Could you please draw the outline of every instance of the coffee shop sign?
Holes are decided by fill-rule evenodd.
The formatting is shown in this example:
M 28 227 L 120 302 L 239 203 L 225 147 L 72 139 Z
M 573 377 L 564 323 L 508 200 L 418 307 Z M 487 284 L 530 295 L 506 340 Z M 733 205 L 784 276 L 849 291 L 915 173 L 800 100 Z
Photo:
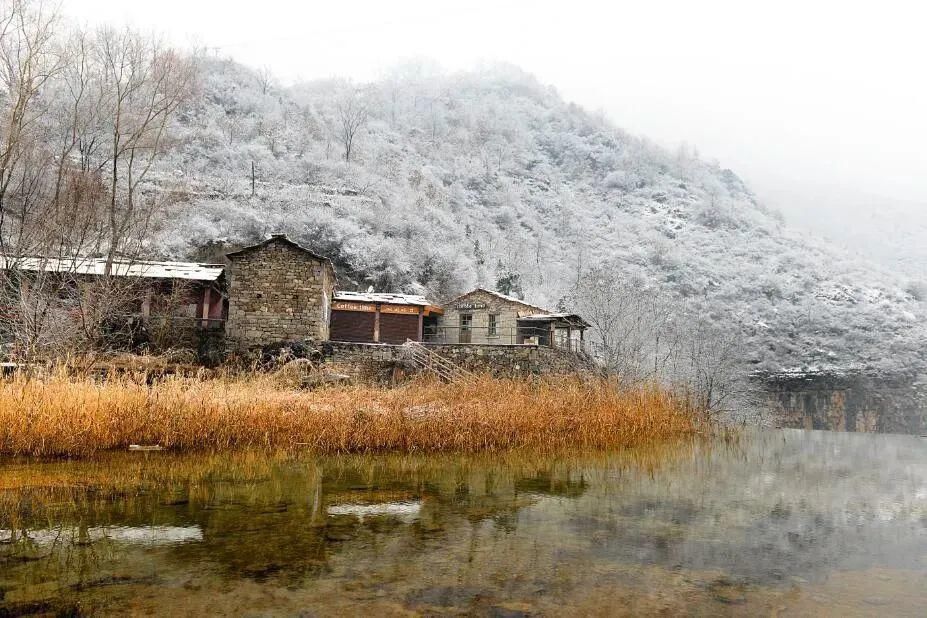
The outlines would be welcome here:
M 485 302 L 460 302 L 455 305 L 458 310 L 475 310 L 486 309 L 487 306 Z

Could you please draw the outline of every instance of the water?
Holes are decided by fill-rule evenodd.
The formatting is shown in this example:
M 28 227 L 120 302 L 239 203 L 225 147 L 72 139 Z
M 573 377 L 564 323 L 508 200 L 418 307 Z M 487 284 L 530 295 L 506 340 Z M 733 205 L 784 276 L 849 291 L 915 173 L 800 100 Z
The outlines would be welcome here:
M 226 615 L 465 614 L 505 616 L 565 614 L 820 615 L 924 615 L 927 604 L 927 439 L 907 436 L 773 430 L 747 433 L 738 440 L 686 443 L 605 455 L 564 456 L 287 458 L 246 455 L 223 457 L 178 457 L 167 454 L 121 455 L 94 462 L 0 465 L 0 615 L 24 613 Z

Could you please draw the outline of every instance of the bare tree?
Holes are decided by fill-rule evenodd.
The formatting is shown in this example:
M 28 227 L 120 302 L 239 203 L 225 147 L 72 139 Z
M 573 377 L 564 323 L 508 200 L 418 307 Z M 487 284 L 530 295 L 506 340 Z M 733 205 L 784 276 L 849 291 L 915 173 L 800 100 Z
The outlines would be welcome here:
M 743 377 L 743 360 L 737 344 L 739 339 L 737 333 L 728 328 L 724 330 L 702 318 L 687 323 L 685 337 L 680 339 L 680 349 L 674 363 L 676 383 L 685 385 L 686 392 L 696 409 L 713 414 L 728 411 L 747 395 L 749 388 L 747 382 Z
M 597 355 L 608 370 L 626 382 L 635 382 L 644 378 L 649 368 L 645 351 L 652 338 L 659 337 L 654 328 L 663 319 L 656 320 L 660 305 L 653 293 L 647 290 L 638 282 L 621 275 L 619 270 L 612 266 L 599 266 L 588 270 L 578 279 L 572 295 L 574 308 L 590 323 L 597 348 Z
M 101 171 L 107 169 L 109 197 L 107 216 L 109 239 L 106 255 L 110 265 L 117 254 L 137 251 L 150 222 L 152 203 L 140 204 L 139 187 L 146 181 L 152 165 L 161 153 L 169 122 L 178 108 L 193 92 L 195 69 L 193 61 L 160 44 L 157 40 L 126 30 L 118 31 L 106 28 L 97 32 L 95 52 L 103 96 L 101 101 L 107 129 L 105 157 L 100 166 Z
M 362 93 L 355 89 L 353 89 L 344 93 L 336 103 L 336 108 L 338 124 L 338 137 L 343 147 L 345 161 L 350 162 L 353 150 L 355 138 L 359 130 L 366 124 L 369 114 L 368 107 Z
M 4 314 L 4 336 L 15 338 L 29 355 L 49 345 L 104 345 L 115 319 L 139 303 L 139 283 L 113 273 L 114 264 L 133 260 L 141 248 L 157 202 L 141 190 L 166 141 L 171 120 L 194 86 L 195 63 L 150 38 L 128 31 L 101 30 L 92 34 L 79 31 L 65 35 L 57 31 L 57 18 L 40 4 L 14 0 L 0 4 L 0 258 L 4 261 L 0 281 L 0 309 Z M 78 272 L 79 257 L 106 257 L 106 277 L 90 280 Z M 19 268 L 28 259 L 29 269 Z
M 257 71 L 258 83 L 261 89 L 262 94 L 266 95 L 273 86 L 274 84 L 274 77 L 271 70 L 268 66 L 264 66 Z
M 61 61 L 55 40 L 56 14 L 40 4 L 19 0 L 8 0 L 0 4 L 0 145 L 0 253 L 21 255 L 31 242 L 29 221 L 35 219 L 33 215 L 49 158 L 42 147 L 43 127 L 42 122 L 46 114 L 46 108 L 40 96 L 46 85 L 60 69 Z
M 706 320 L 688 314 L 682 304 L 666 297 L 661 293 L 621 274 L 620 265 L 608 264 L 588 270 L 578 281 L 571 295 L 572 307 L 590 323 L 595 355 L 606 370 L 625 384 L 646 381 L 660 382 L 676 390 L 689 399 L 696 408 L 705 412 L 719 412 L 733 404 L 742 392 L 743 363 L 736 344 L 737 332 L 722 330 Z

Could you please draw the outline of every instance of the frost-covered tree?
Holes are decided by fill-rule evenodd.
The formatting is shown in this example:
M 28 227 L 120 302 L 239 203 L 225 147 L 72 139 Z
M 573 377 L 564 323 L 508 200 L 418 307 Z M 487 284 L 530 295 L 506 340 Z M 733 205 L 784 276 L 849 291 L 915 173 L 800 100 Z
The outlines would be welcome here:
M 343 155 L 345 162 L 350 162 L 358 132 L 364 127 L 367 122 L 369 114 L 368 103 L 363 92 L 353 88 L 344 90 L 338 97 L 335 104 L 337 116 L 337 135 L 343 150 Z

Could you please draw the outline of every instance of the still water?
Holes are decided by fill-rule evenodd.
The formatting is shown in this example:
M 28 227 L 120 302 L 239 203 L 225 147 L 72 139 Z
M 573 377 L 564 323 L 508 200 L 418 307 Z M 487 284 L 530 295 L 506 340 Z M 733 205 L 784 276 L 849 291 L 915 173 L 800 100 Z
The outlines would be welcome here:
M 38 613 L 80 614 L 375 615 L 459 614 L 506 616 L 582 614 L 799 615 L 925 615 L 927 611 L 927 439 L 910 436 L 771 430 L 748 432 L 735 440 L 705 440 L 618 453 L 552 457 L 517 454 L 489 457 L 271 457 L 255 455 L 180 457 L 162 454 L 120 455 L 93 462 L 0 463 L 0 615 Z

